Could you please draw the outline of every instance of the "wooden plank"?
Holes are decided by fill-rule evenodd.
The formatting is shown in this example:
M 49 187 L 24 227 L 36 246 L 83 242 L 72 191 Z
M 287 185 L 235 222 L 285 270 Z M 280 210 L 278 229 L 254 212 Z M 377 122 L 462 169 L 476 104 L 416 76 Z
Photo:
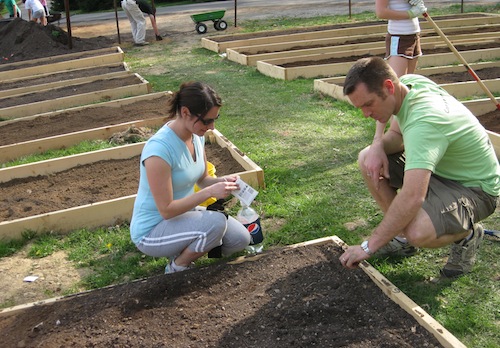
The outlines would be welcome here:
M 11 97 L 16 95 L 20 95 L 25 94 L 36 92 L 40 92 L 60 87 L 64 87 L 92 82 L 99 80 L 105 79 L 120 78 L 132 75 L 133 72 L 126 70 L 99 75 L 89 76 L 79 78 L 63 80 L 56 81 L 48 83 L 34 84 L 27 86 L 5 90 L 0 90 L 0 98 Z
M 35 75 L 37 76 L 19 77 L 15 77 L 11 79 L 2 81 L 2 82 L 9 83 L 14 83 L 18 81 L 23 81 L 30 80 L 36 78 L 42 78 L 46 76 L 49 77 L 49 76 L 53 76 L 56 74 L 63 73 L 67 73 L 68 71 L 63 71 L 61 72 L 54 72 L 42 73 Z M 122 61 L 123 62 L 116 62 L 99 66 L 100 67 L 107 67 L 111 68 L 116 67 L 123 68 L 124 71 L 131 71 L 128 66 L 127 63 Z M 83 68 L 70 69 L 69 71 L 72 72 L 78 72 L 81 70 L 85 70 L 90 68 L 86 67 L 81 67 Z M 30 62 L 32 61 L 31 59 Z
M 462 101 L 462 103 L 476 116 L 480 116 L 493 111 L 497 110 L 496 106 L 490 98 L 483 98 L 485 99 L 481 99 Z
M 201 38 L 201 46 L 218 53 L 226 52 L 227 48 L 258 45 L 293 41 L 308 40 L 313 40 L 322 38 L 364 35 L 368 35 L 376 33 L 386 33 L 387 29 L 385 20 L 384 21 L 368 22 L 364 26 L 360 26 L 359 23 L 353 23 L 345 24 L 345 27 L 334 29 L 321 29 L 327 27 L 325 26 L 302 28 L 303 32 L 290 34 L 290 31 L 283 30 L 269 31 L 253 33 L 253 38 L 247 34 L 225 35 L 209 38 Z M 448 34 L 455 31 L 463 30 L 464 27 L 481 27 L 500 24 L 500 16 L 493 14 L 477 13 L 473 14 L 469 13 L 464 15 L 465 18 L 458 18 L 462 15 L 458 15 L 453 19 L 443 19 L 443 15 L 434 17 L 434 21 Z M 424 19 L 420 19 L 420 25 L 423 33 L 433 31 L 433 27 Z
M 500 134 L 492 132 L 488 130 L 486 130 L 495 150 L 496 155 L 500 162 Z
M 371 49 L 385 47 L 385 34 L 374 34 L 368 36 L 381 39 L 377 41 L 338 45 L 337 42 L 343 39 L 346 41 L 356 39 L 352 37 L 348 37 L 340 38 L 339 37 L 313 40 L 286 42 L 277 44 L 249 46 L 230 48 L 226 49 L 227 59 L 243 65 L 256 66 L 257 61 L 281 58 L 303 56 L 317 54 L 326 54 L 344 51 L 356 51 L 366 49 Z M 476 45 L 480 42 L 483 44 L 496 42 L 500 42 L 499 32 L 491 32 L 493 33 L 469 34 L 464 34 L 448 37 L 453 41 L 455 45 L 464 45 L 469 44 Z M 439 36 L 427 37 L 421 39 L 422 50 L 433 49 L 447 46 Z M 359 39 L 366 39 L 366 37 L 360 36 Z
M 52 212 L 15 220 L 0 222 L 0 240 L 13 240 L 20 239 L 24 231 L 28 230 L 38 233 L 50 231 L 63 234 L 72 231 L 83 228 L 93 229 L 102 226 L 112 226 L 124 221 L 130 221 L 133 206 L 136 195 L 126 196 L 115 199 Z
M 139 82 L 135 84 L 111 89 L 86 93 L 49 100 L 42 101 L 29 104 L 19 105 L 0 109 L 0 118 L 9 119 L 35 115 L 39 113 L 54 111 L 85 104 L 89 104 L 132 96 L 150 93 L 151 89 L 150 83 L 137 74 L 133 74 L 138 78 Z
M 48 175 L 66 170 L 81 165 L 85 165 L 101 161 L 115 159 L 126 159 L 140 155 L 145 142 L 130 144 L 112 148 L 100 150 L 52 159 L 0 169 L 0 183 L 4 183 L 17 178 L 23 178 L 42 175 Z
M 125 130 L 132 126 L 139 127 L 159 127 L 166 123 L 168 117 L 159 117 L 150 119 L 132 121 L 115 125 L 96 128 L 49 137 L 29 141 L 1 146 L 0 147 L 0 164 L 17 159 L 23 156 L 40 153 L 50 150 L 67 148 L 86 140 L 108 139 L 114 134 Z
M 40 117 L 48 117 L 59 114 L 69 112 L 81 111 L 96 108 L 119 108 L 123 106 L 135 103 L 139 101 L 152 100 L 163 97 L 166 95 L 170 96 L 172 92 L 169 91 L 165 92 L 158 92 L 145 94 L 118 99 L 100 103 L 73 107 L 55 111 L 48 112 L 44 112 L 39 114 L 1 121 L 1 125 L 33 119 Z
M 123 62 L 124 58 L 124 54 L 120 47 L 115 47 L 111 49 L 104 49 L 92 51 L 97 53 L 95 56 L 85 57 L 77 59 L 78 54 L 72 54 L 45 58 L 41 58 L 41 62 L 46 62 L 35 66 L 21 68 L 17 68 L 13 70 L 8 70 L 0 71 L 0 80 L 8 80 L 21 77 L 35 76 L 38 74 L 43 74 L 53 72 L 57 72 L 87 67 L 99 66 L 109 64 Z M 26 64 L 26 62 L 18 62 L 3 66 L 3 69 L 7 69 L 15 65 L 22 66 L 22 64 Z M 61 57 L 63 57 L 68 60 L 52 63 L 49 62 Z M 39 60 L 32 60 L 31 63 L 37 62 Z M 79 53 L 80 57 L 83 53 Z
M 421 68 L 421 69 L 417 67 L 415 73 L 420 75 L 427 76 L 438 74 L 451 73 L 457 72 L 458 73 L 468 71 L 463 65 L 448 65 L 444 66 L 440 66 Z M 476 72 L 480 77 L 481 73 L 481 70 L 489 68 L 500 67 L 500 61 L 493 61 L 491 62 L 480 62 L 470 63 L 468 66 Z M 314 80 L 319 81 L 329 84 L 343 84 L 345 79 L 345 75 L 333 77 Z
M 472 97 L 486 96 L 486 94 L 479 84 L 475 81 L 469 81 L 465 82 L 461 82 L 444 84 L 439 85 L 446 90 L 451 95 L 458 99 L 462 99 Z M 495 79 L 487 80 L 481 80 L 491 93 L 496 94 L 500 93 L 500 78 Z
M 253 161 L 245 154 L 238 149 L 234 144 L 221 134 L 218 130 L 214 129 L 208 135 L 210 142 L 219 144 L 218 145 L 223 148 L 226 148 L 230 151 L 231 155 L 247 172 L 235 173 L 241 176 L 242 180 L 246 182 L 250 185 L 255 188 L 265 188 L 264 175 L 262 168 Z
M 225 38 L 220 36 L 212 38 L 202 38 L 201 42 L 202 47 L 213 50 L 219 53 L 225 52 L 227 48 L 258 45 L 284 42 L 309 40 L 339 36 L 367 35 L 375 33 L 384 33 L 387 29 L 387 24 L 383 22 L 375 24 L 365 23 L 367 24 L 362 26 L 353 26 L 349 27 L 348 25 L 344 28 L 325 30 L 317 30 L 304 28 L 303 32 L 291 34 L 285 34 L 284 31 L 271 31 L 254 33 L 255 38 L 237 39 L 239 35 L 233 35 L 234 40 L 228 41 L 213 41 L 216 40 L 222 40 Z M 248 34 L 239 34 L 243 37 L 248 36 Z
M 310 62 L 333 58 L 335 54 L 332 55 L 315 55 L 276 59 L 257 62 L 257 70 L 263 74 L 268 76 L 290 80 L 301 77 L 306 78 L 314 78 L 341 75 L 345 75 L 354 62 L 330 63 L 283 68 L 281 65 L 289 63 Z M 439 66 L 457 64 L 458 60 L 453 52 L 446 53 L 425 55 L 418 59 L 420 67 Z M 467 51 L 460 52 L 463 58 L 470 63 L 481 61 L 489 61 L 494 60 L 500 57 L 500 48 L 487 49 Z M 368 55 L 383 54 L 384 48 L 379 50 L 362 50 L 350 53 L 350 55 Z M 345 52 L 346 57 L 349 52 Z

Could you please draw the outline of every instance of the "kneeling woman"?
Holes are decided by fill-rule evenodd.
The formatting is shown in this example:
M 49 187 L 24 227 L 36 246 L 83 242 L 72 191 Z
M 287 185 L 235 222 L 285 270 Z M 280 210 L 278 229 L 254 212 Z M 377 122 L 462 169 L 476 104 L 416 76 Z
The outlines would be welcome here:
M 172 96 L 167 107 L 171 118 L 145 145 L 140 160 L 140 180 L 131 223 L 131 239 L 142 253 L 155 257 L 168 257 L 171 261 L 166 265 L 165 273 L 171 273 L 186 270 L 193 262 L 213 249 L 222 245 L 222 254 L 226 256 L 244 249 L 250 243 L 250 236 L 246 228 L 235 219 L 220 212 L 207 210 L 195 210 L 196 207 L 211 197 L 219 199 L 228 197 L 232 191 L 240 189 L 236 182 L 238 176 L 228 176 L 215 178 L 207 174 L 207 161 L 204 146 L 205 141 L 204 136 L 209 129 L 213 129 L 221 106 L 221 99 L 212 88 L 202 82 L 186 82 Z M 193 191 L 195 183 L 201 188 L 198 192 Z

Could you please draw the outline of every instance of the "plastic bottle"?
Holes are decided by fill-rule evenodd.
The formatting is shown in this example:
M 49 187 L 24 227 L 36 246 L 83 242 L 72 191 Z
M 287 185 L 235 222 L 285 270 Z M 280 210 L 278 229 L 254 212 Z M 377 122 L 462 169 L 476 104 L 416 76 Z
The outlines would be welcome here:
M 245 249 L 251 253 L 258 253 L 262 252 L 263 248 L 262 242 L 264 237 L 263 236 L 260 220 L 260 217 L 256 211 L 252 208 L 242 203 L 242 207 L 237 214 L 237 219 L 246 227 L 250 234 L 251 238 L 250 245 Z

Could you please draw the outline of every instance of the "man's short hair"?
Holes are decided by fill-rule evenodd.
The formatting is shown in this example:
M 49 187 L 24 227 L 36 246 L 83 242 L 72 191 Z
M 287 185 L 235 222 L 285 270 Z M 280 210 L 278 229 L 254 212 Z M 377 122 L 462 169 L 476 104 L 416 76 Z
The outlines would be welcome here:
M 398 78 L 396 74 L 385 60 L 379 57 L 369 57 L 360 59 L 351 67 L 345 79 L 343 90 L 345 96 L 347 96 L 353 93 L 359 83 L 363 83 L 366 85 L 368 92 L 375 93 L 380 96 L 384 97 L 383 86 L 383 82 L 388 79 L 392 80 L 393 82 L 397 82 Z

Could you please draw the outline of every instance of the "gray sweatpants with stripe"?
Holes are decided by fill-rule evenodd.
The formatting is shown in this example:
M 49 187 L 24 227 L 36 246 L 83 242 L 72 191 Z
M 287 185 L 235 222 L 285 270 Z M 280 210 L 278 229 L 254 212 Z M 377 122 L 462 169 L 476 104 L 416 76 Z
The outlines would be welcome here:
M 176 217 L 161 222 L 147 235 L 137 244 L 138 249 L 145 254 L 154 257 L 165 257 L 172 258 L 178 256 L 186 247 L 193 252 L 207 252 L 216 247 L 222 245 L 222 255 L 227 256 L 244 249 L 250 242 L 250 235 L 246 228 L 238 221 L 234 218 L 230 216 L 226 219 L 225 215 L 219 212 L 213 211 L 204 210 L 200 211 L 190 211 Z

